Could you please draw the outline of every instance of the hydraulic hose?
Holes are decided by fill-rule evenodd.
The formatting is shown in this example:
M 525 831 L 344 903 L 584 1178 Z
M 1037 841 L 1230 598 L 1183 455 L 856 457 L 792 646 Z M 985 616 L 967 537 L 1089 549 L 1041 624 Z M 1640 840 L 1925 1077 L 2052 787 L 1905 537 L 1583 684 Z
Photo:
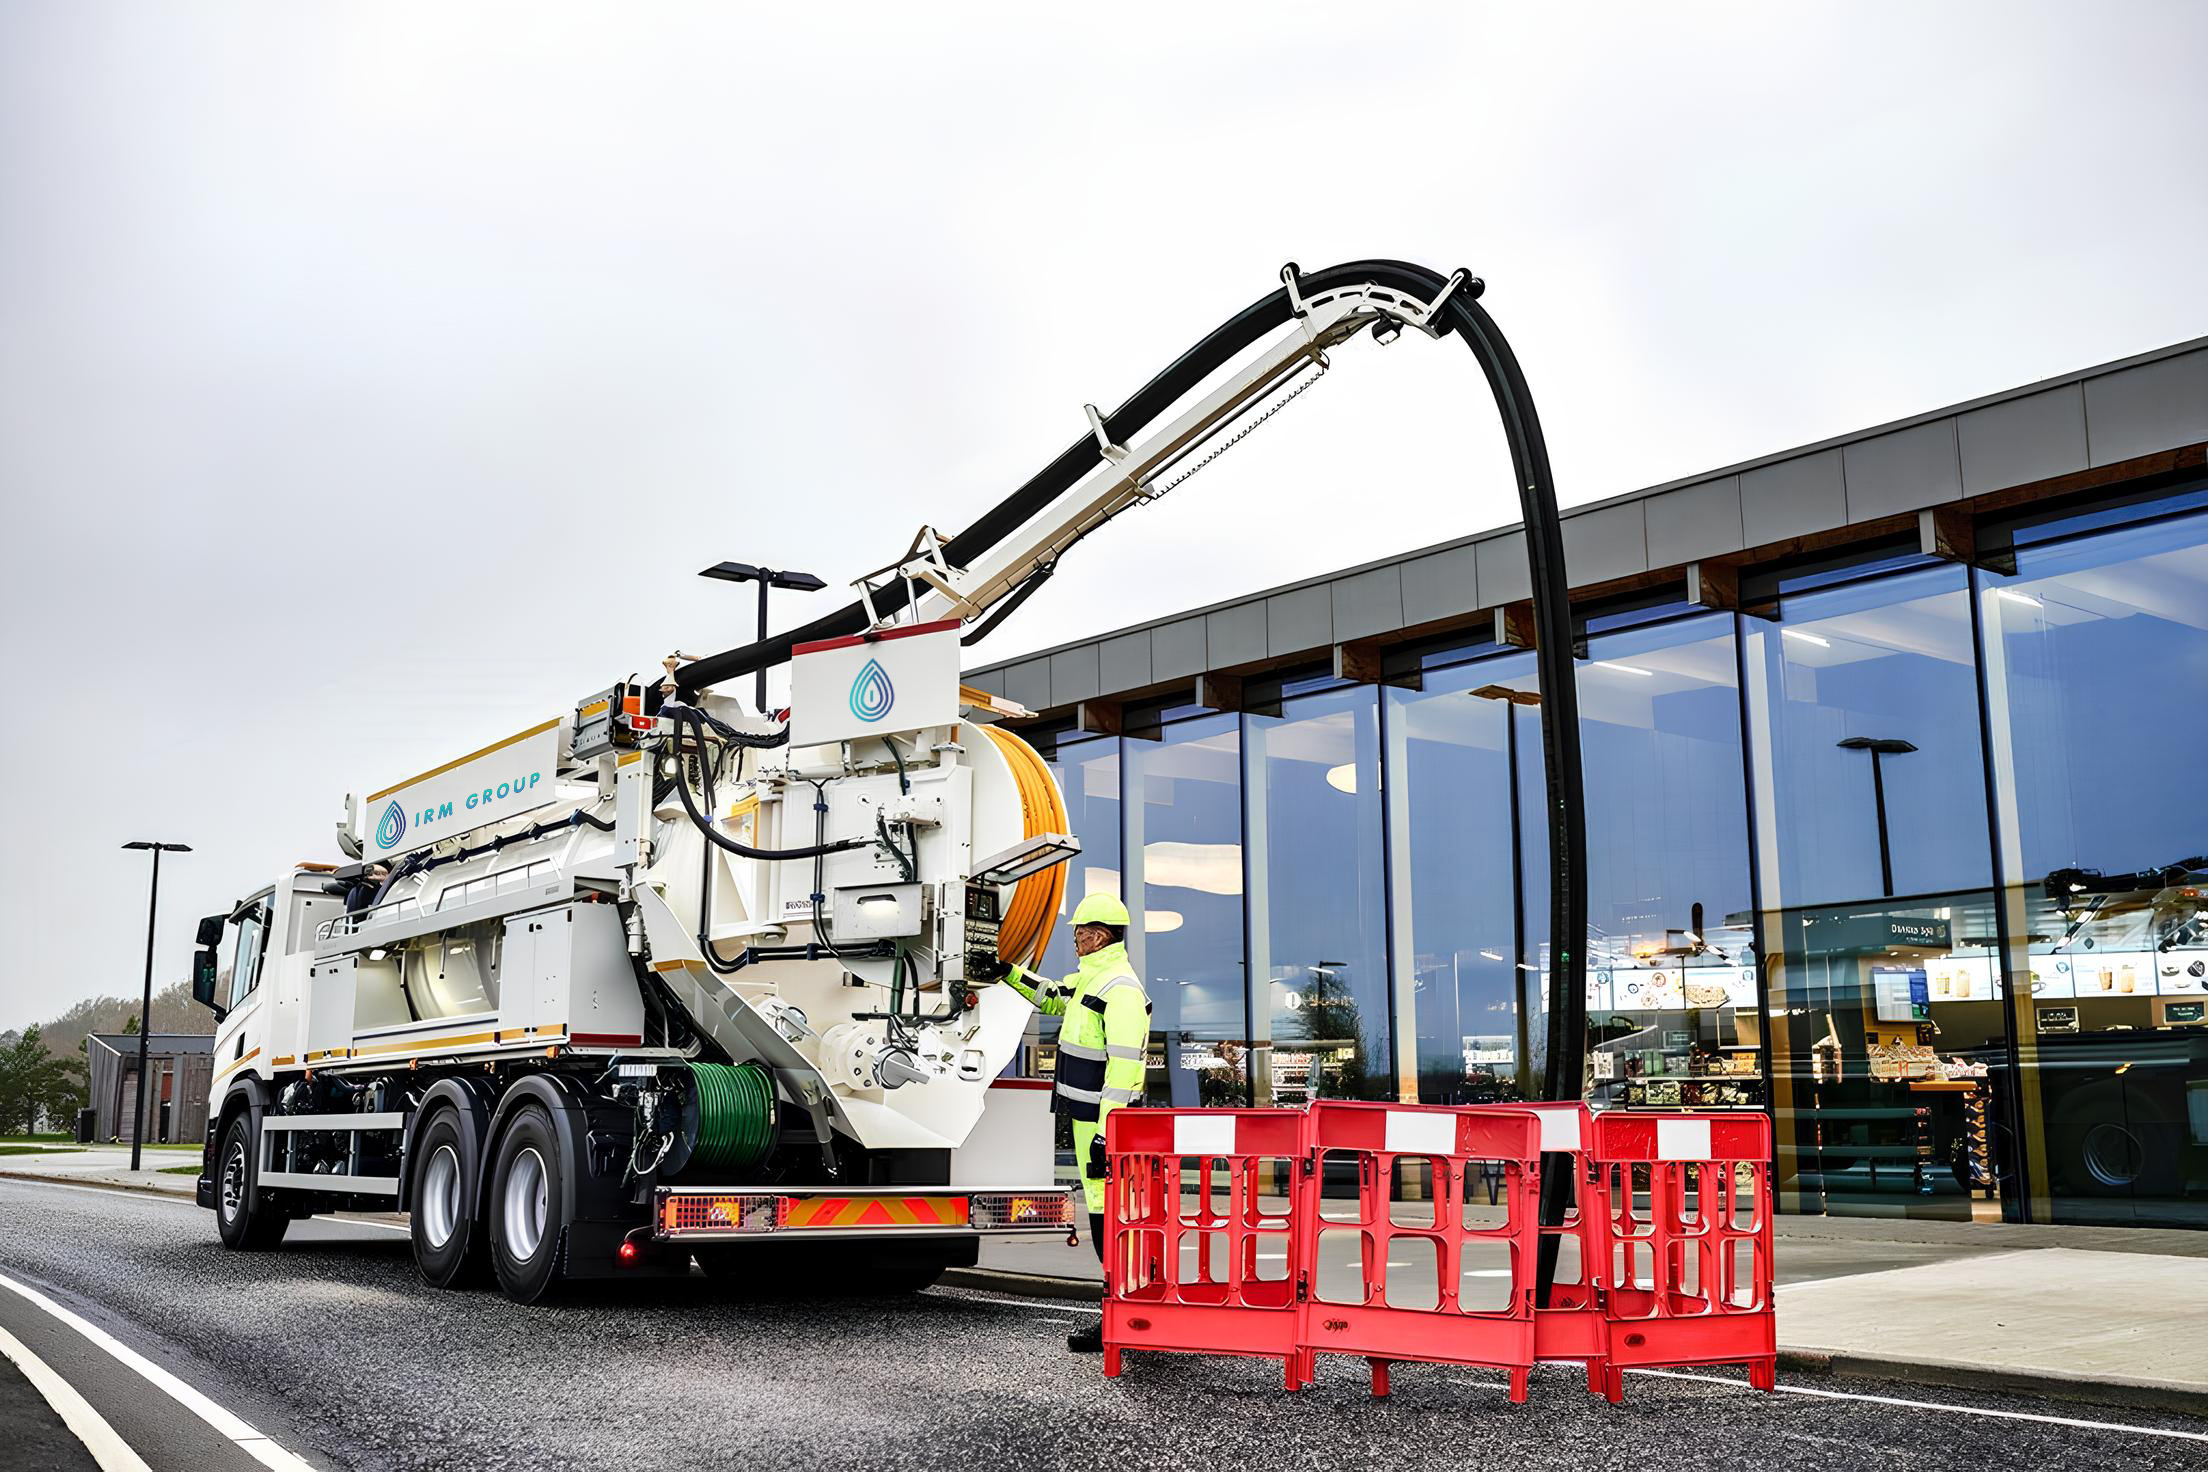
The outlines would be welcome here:
M 1039 965 L 1049 940 L 1051 928 L 1063 904 L 1068 866 L 1061 863 L 1018 882 L 999 928 L 998 956 L 1027 967 Z M 1026 837 L 1071 831 L 1062 792 L 1039 753 L 1019 736 L 992 725 L 981 727 L 1006 759 L 1021 797 Z
M 775 850 L 757 848 L 727 837 L 700 811 L 688 783 L 678 776 L 675 786 L 686 812 L 693 823 L 707 839 L 727 851 L 748 859 L 770 861 L 807 859 L 869 846 L 875 841 L 870 838 L 853 838 L 789 849 Z M 703 744 L 702 728 L 699 728 L 700 744 Z

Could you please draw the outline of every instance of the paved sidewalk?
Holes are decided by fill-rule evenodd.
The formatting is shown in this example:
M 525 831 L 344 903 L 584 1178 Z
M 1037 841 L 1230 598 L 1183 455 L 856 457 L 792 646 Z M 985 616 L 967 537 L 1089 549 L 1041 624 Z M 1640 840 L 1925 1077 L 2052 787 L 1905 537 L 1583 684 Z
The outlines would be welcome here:
M 1776 1227 L 1777 1327 L 1783 1360 L 1792 1366 L 2202 1414 L 2208 1402 L 2208 1232 L 1928 1222 L 1886 1219 L 1781 1217 Z M 962 1281 L 1038 1294 L 1093 1297 L 1101 1294 L 1101 1273 L 1091 1246 L 1056 1240 L 985 1244 L 980 1265 Z
M 199 1150 L 146 1149 L 141 1152 L 143 1168 L 135 1172 L 129 1169 L 130 1151 L 128 1146 L 95 1145 L 48 1153 L 0 1156 L 0 1175 L 13 1175 L 48 1181 L 189 1196 L 193 1195 L 200 1158 Z M 161 1167 L 194 1166 L 191 1174 L 163 1174 Z

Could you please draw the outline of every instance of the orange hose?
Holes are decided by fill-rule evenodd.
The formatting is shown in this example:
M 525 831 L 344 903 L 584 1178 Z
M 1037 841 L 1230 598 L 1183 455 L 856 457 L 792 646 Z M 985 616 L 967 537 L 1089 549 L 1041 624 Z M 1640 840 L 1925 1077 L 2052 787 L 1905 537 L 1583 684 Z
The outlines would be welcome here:
M 1064 898 L 1068 865 L 1062 863 L 1018 881 L 1000 927 L 998 953 L 1004 960 L 1031 967 L 1039 965 Z M 1046 833 L 1070 833 L 1070 823 L 1062 792 L 1039 753 L 1019 736 L 994 725 L 980 727 L 996 743 L 1012 771 L 1022 804 L 1026 838 Z

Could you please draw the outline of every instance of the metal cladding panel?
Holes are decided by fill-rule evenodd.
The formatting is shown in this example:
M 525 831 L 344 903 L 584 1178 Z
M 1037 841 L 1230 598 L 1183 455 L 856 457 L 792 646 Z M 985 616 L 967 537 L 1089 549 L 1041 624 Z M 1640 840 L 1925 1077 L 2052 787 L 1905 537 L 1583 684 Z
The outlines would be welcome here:
M 1649 564 L 1642 502 L 1634 500 L 1574 514 L 1566 512 L 1561 521 L 1568 581 L 1575 586 L 1598 583 L 1646 571 Z
M 1404 623 L 1415 625 L 1466 615 L 1482 608 L 1474 545 L 1466 544 L 1414 559 L 1401 566 L 1401 598 Z
M 1848 517 L 1840 450 L 1829 449 L 1743 472 L 1740 479 L 1743 534 L 1747 545 L 1756 546 L 1844 526 Z
M 1965 494 L 1976 495 L 2079 471 L 2088 467 L 2084 392 L 2080 384 L 2067 385 L 1967 412 L 1957 419 L 1962 482 Z
M 1474 543 L 1478 586 L 1483 603 L 1491 607 L 1531 597 L 1531 576 L 1526 537 L 1522 529 Z
M 1388 565 L 1339 579 L 1330 584 L 1332 633 L 1334 641 L 1347 641 L 1395 631 L 1404 625 L 1401 567 Z
M 1265 600 L 1267 628 L 1267 654 L 1275 656 L 1293 654 L 1333 643 L 1331 594 L 1327 585 L 1319 584 L 1276 595 Z
M 1085 644 L 1055 653 L 1050 658 L 1051 704 L 1060 706 L 1094 698 L 1100 694 L 1098 647 L 1094 644 Z
M 2085 410 L 2091 463 L 2096 467 L 2208 439 L 2208 350 L 2201 350 L 2085 380 Z
M 1954 420 L 1944 418 L 1845 446 L 1844 475 L 1849 521 L 1862 522 L 1951 502 L 1962 497 L 1962 485 Z
M 1159 625 L 1150 630 L 1150 678 L 1154 681 L 1177 679 L 1203 672 L 1209 665 L 1207 628 L 1208 618 L 1197 616 Z
M 967 673 L 963 678 L 965 684 L 990 694 L 1002 696 L 1006 694 L 1006 672 L 1002 667 Z
M 1003 693 L 1011 700 L 1031 710 L 1046 710 L 1051 704 L 1050 661 L 1046 658 L 1036 658 L 1011 666 L 1005 671 L 1006 687 Z
M 1216 610 L 1206 616 L 1207 655 L 1202 669 L 1219 669 L 1263 660 L 1267 654 L 1267 615 L 1264 601 L 1255 601 Z
M 1648 558 L 1651 568 L 1677 565 L 1743 549 L 1740 482 L 1738 476 L 1726 476 L 1648 497 L 1644 504 Z
M 1098 646 L 1100 694 L 1112 694 L 1150 684 L 1152 677 L 1152 649 L 1151 630 L 1141 631 L 1104 640 Z

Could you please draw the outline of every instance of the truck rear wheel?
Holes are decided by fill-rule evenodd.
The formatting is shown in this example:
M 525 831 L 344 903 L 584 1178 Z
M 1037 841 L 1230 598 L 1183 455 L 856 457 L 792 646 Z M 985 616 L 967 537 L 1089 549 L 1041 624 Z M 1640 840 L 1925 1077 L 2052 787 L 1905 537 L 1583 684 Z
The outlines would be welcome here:
M 486 1277 L 485 1244 L 477 1206 L 481 1199 L 481 1145 L 473 1125 L 456 1109 L 442 1108 L 420 1132 L 415 1147 L 416 1166 L 410 1194 L 410 1226 L 414 1260 L 423 1278 L 434 1286 L 452 1288 L 472 1286 Z
M 493 1265 L 502 1291 L 515 1302 L 527 1304 L 542 1300 L 560 1282 L 568 1234 L 564 1165 L 552 1121 L 542 1109 L 530 1104 L 517 1111 L 501 1135 L 492 1176 L 487 1225 Z
M 270 1250 L 279 1245 L 288 1228 L 289 1218 L 258 1185 L 257 1134 L 249 1113 L 241 1110 L 225 1129 L 218 1152 L 215 1181 L 218 1230 L 223 1244 L 231 1250 L 246 1251 Z

